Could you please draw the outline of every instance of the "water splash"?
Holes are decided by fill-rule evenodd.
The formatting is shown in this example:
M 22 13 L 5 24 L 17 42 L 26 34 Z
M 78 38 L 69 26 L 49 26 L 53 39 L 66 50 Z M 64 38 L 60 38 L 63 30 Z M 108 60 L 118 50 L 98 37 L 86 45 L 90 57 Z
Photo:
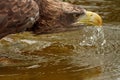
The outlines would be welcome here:
M 106 42 L 105 38 L 104 37 L 104 32 L 103 27 L 88 27 L 90 26 L 83 28 L 84 35 L 82 37 L 82 42 L 81 40 L 79 44 L 81 45 L 79 46 L 103 46 Z

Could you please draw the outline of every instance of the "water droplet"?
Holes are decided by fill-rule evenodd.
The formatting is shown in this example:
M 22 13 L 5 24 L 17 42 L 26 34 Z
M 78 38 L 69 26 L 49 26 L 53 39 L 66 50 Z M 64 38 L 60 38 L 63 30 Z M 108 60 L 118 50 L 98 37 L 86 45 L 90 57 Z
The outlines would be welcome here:
M 104 32 L 103 27 L 86 27 L 83 29 L 84 35 L 82 37 L 82 41 L 80 41 L 80 46 L 96 46 L 94 45 L 101 46 L 99 45 L 103 46 L 106 42 L 105 38 L 104 37 Z

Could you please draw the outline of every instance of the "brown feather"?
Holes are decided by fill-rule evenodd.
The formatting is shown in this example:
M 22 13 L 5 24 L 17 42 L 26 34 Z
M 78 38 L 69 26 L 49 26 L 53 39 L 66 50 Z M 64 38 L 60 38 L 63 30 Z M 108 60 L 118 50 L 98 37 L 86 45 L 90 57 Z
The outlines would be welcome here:
M 65 31 L 69 28 L 73 26 L 70 25 L 77 20 L 77 17 L 83 14 L 84 14 L 84 9 L 79 6 L 74 5 L 64 2 L 62 2 L 58 0 L 0 0 L 0 38 L 1 38 L 9 34 L 14 33 L 20 32 L 22 31 L 29 30 L 33 31 L 38 34 L 45 33 L 49 33 Z M 31 29 L 28 29 L 29 28 Z
M 85 14 L 84 11 L 85 10 L 78 5 L 73 5 L 69 3 L 65 2 L 61 2 L 60 0 L 35 0 L 39 5 L 40 13 L 40 17 L 36 24 L 32 29 L 33 30 L 34 28 L 34 32 L 38 34 L 44 33 L 42 34 L 49 33 L 60 32 L 70 30 L 67 28 L 71 28 L 74 27 L 70 25 L 77 20 L 78 16 Z
M 0 38 L 2 38 L 2 37 L 7 35 L 7 34 L 20 32 L 25 30 L 27 28 L 32 27 L 33 23 L 39 18 L 39 9 L 36 3 L 32 0 L 0 0 Z

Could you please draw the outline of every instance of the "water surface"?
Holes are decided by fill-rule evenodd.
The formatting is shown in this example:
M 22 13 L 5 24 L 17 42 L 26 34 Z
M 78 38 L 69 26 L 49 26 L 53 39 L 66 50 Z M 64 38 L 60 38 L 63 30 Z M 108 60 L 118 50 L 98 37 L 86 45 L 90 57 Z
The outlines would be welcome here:
M 42 35 L 36 35 L 26 32 L 18 34 L 10 35 L 0 40 L 0 80 L 119 80 L 120 78 L 120 25 L 120 4 L 119 6 L 120 1 L 118 0 L 82 0 L 80 1 L 79 1 L 81 5 L 82 6 L 88 10 L 94 11 L 100 14 L 103 18 L 104 22 L 102 31 L 100 31 L 93 27 L 86 27 L 79 30 L 61 33 Z

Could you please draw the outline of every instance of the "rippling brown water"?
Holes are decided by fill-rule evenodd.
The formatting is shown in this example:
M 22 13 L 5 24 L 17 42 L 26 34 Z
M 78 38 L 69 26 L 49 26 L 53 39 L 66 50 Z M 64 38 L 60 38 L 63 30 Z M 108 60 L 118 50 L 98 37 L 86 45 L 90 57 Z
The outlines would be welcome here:
M 104 45 L 100 45 L 103 38 L 102 39 L 94 40 L 95 43 L 91 43 L 90 46 L 86 45 L 79 44 L 83 41 L 84 37 L 87 37 L 88 39 L 93 35 L 92 31 L 88 32 L 93 29 L 87 28 L 75 31 L 60 33 L 55 34 L 41 35 L 37 36 L 30 33 L 22 33 L 8 36 L 0 40 L 0 80 L 120 80 L 120 35 L 120 16 L 120 1 L 118 0 L 82 0 L 78 2 L 85 8 L 89 10 L 94 11 L 98 13 L 103 17 L 104 23 L 103 30 L 104 28 L 104 40 L 106 40 L 106 44 L 105 42 Z M 87 29 L 88 31 L 84 31 Z M 94 28 L 93 31 L 95 30 Z

